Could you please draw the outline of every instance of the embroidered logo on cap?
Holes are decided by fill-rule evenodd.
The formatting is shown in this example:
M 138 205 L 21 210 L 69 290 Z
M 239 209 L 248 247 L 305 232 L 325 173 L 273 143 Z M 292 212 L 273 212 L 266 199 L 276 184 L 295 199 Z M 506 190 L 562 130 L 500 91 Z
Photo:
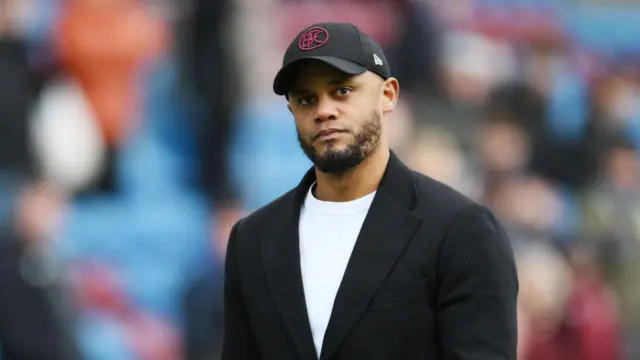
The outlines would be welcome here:
M 299 39 L 299 49 L 305 51 L 316 49 L 326 44 L 329 39 L 329 35 L 328 31 L 320 27 L 313 27 L 305 32 Z
M 374 61 L 375 65 L 381 66 L 383 65 L 383 61 L 375 54 L 372 56 L 374 57 Z

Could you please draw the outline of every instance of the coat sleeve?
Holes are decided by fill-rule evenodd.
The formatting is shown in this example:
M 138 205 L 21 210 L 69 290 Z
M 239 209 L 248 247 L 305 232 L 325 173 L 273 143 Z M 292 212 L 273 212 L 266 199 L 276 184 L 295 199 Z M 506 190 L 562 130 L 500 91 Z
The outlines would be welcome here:
M 517 360 L 517 308 L 518 278 L 512 248 L 503 228 L 492 213 L 483 206 L 475 204 L 462 210 L 456 217 L 440 250 L 437 273 L 439 286 L 437 298 L 438 322 L 443 360 Z
M 239 282 L 237 242 L 237 231 L 240 221 L 233 226 L 228 244 L 227 250 L 225 270 L 224 301 L 224 314 L 225 330 L 222 355 L 222 360 L 257 360 L 262 359 L 256 339 L 251 327 L 250 321 Z

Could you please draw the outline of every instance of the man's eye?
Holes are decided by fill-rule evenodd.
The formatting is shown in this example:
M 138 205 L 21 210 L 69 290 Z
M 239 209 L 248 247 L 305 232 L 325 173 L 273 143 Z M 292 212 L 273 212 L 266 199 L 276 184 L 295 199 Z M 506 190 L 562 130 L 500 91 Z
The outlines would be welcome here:
M 341 96 L 345 96 L 349 94 L 351 91 L 351 89 L 345 88 L 338 88 L 337 90 L 336 88 L 336 93 Z
M 311 96 L 304 96 L 298 98 L 298 104 L 303 105 L 308 105 L 312 103 L 313 99 Z

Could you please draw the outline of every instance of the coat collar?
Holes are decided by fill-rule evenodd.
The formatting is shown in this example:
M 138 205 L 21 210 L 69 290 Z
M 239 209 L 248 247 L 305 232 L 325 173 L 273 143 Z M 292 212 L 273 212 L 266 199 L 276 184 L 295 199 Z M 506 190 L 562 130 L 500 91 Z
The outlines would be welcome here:
M 383 190 L 399 204 L 408 210 L 412 210 L 418 200 L 418 195 L 412 174 L 410 169 L 400 161 L 394 152 L 390 150 L 390 155 L 389 160 L 378 190 Z M 299 211 L 307 195 L 309 189 L 316 181 L 316 177 L 315 168 L 311 168 L 306 173 L 294 191 L 294 201 Z

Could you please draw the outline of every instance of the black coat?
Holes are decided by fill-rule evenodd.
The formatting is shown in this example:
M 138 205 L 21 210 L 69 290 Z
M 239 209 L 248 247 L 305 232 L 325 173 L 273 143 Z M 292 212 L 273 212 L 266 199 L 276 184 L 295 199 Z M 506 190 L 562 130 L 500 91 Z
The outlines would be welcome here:
M 321 360 L 394 360 L 428 359 L 483 360 L 515 360 L 517 345 L 516 309 L 518 282 L 512 249 L 502 227 L 488 210 L 440 183 L 409 170 L 392 154 L 385 174 L 364 222 L 336 297 L 330 320 L 324 337 Z M 298 187 L 236 224 L 229 241 L 225 282 L 225 339 L 223 347 L 223 360 L 273 359 L 277 360 L 300 359 L 311 360 L 317 358 L 307 315 L 300 267 L 298 225 L 300 209 L 310 186 L 315 180 L 314 171 L 310 170 Z

